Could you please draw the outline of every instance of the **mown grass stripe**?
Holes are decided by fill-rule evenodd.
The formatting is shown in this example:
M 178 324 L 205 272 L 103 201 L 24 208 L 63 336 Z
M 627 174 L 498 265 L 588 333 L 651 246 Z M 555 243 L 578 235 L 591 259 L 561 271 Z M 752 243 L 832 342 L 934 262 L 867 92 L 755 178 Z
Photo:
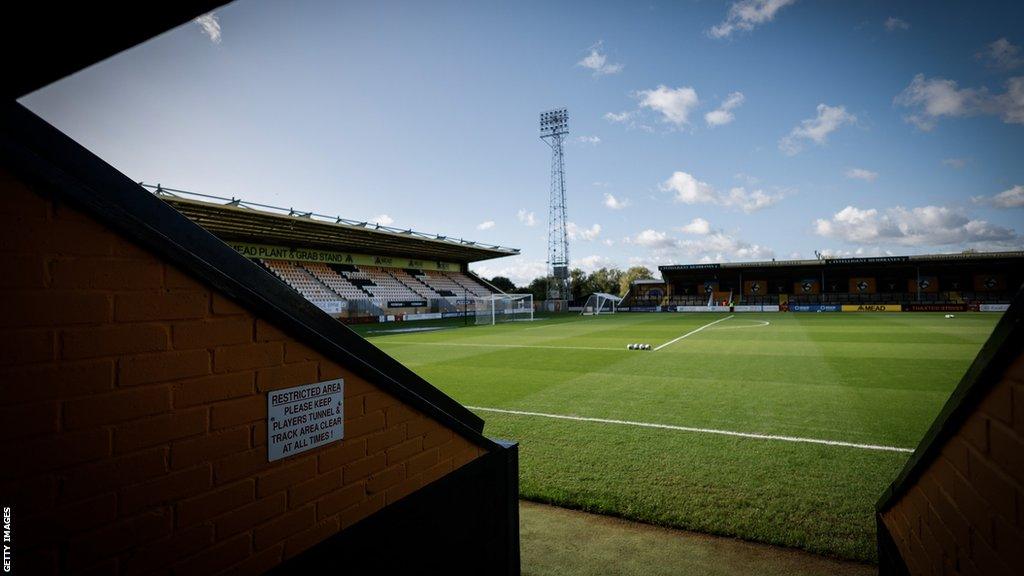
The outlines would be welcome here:
M 452 346 L 475 347 L 510 348 L 549 349 L 590 350 L 619 351 L 624 351 L 625 349 L 606 347 L 559 346 L 522 345 L 514 344 L 497 344 L 475 343 L 437 342 L 428 342 L 406 341 L 395 340 L 385 344 L 433 345 L 431 346 Z
M 833 440 L 753 433 L 694 427 L 611 419 L 563 415 L 473 406 L 466 406 L 471 410 L 524 416 L 539 417 L 564 420 L 611 424 L 708 434 L 712 434 L 755 439 L 815 444 L 844 447 L 867 450 L 912 453 L 913 449 L 892 446 L 865 444 Z
M 685 334 L 665 343 L 655 347 L 653 351 L 657 351 L 678 341 L 684 339 L 709 327 L 734 317 L 735 316 L 731 315 L 709 323 L 699 327 Z

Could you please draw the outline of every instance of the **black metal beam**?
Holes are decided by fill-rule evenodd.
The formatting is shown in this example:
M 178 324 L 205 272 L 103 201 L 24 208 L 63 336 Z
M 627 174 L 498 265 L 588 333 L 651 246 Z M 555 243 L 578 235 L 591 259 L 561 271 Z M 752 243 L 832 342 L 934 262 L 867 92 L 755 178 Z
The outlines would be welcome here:
M 5 57 L 0 96 L 3 100 L 14 100 L 186 22 L 211 11 L 227 2 L 220 0 L 178 0 L 160 3 L 82 2 L 61 2 L 43 1 L 12 3 L 4 8 L 0 37 L 0 51 Z

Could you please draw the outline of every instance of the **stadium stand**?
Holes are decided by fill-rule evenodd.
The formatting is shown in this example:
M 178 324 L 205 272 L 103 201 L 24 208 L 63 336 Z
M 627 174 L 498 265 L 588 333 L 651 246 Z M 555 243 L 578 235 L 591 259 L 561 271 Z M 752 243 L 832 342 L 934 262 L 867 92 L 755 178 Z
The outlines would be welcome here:
M 402 269 L 392 269 L 390 272 L 394 277 L 422 297 L 427 298 L 443 298 L 440 294 L 413 274 L 422 274 L 420 270 Z
M 447 298 L 455 298 L 466 293 L 468 289 L 460 285 L 444 274 L 439 272 L 433 275 L 428 274 L 422 270 L 411 271 L 412 275 L 425 284 L 441 296 Z
M 328 265 L 320 263 L 305 263 L 301 266 L 330 288 L 336 293 L 347 300 L 350 300 L 370 297 L 370 293 L 358 287 L 351 283 L 342 275 L 337 272 Z
M 471 262 L 517 254 L 519 250 L 408 230 L 397 229 L 308 212 L 303 212 L 170 188 L 143 184 L 158 197 L 229 244 L 237 251 L 258 263 L 323 310 L 344 321 L 360 322 L 428 314 L 462 313 L 468 310 L 466 300 L 491 294 L 492 288 L 468 271 Z
M 1024 251 L 1003 252 L 969 252 L 952 254 L 706 264 L 660 266 L 663 282 L 645 280 L 634 283 L 623 305 L 640 308 L 707 305 L 710 289 L 720 303 L 720 294 L 730 290 L 733 305 L 899 305 L 907 309 L 921 309 L 932 305 L 974 307 L 992 304 L 1008 304 L 1013 296 L 1013 290 L 1024 281 Z
M 292 262 L 277 260 L 261 260 L 260 262 L 269 270 L 311 302 L 318 305 L 343 300 L 343 297 L 334 291 L 321 281 L 317 277 L 301 266 Z
M 188 218 L 21 105 L 18 99 L 81 69 L 217 8 L 218 3 L 188 1 L 131 11 L 95 3 L 18 5 L 0 25 L 4 53 L 25 55 L 11 61 L 0 89 L 0 228 L 9 273 L 3 277 L 8 313 L 0 314 L 0 406 L 8 425 L 0 439 L 5 515 L 10 541 L 5 544 L 5 571 L 21 574 L 207 574 L 314 573 L 329 564 L 344 572 L 378 574 L 519 574 L 518 462 L 516 445 L 483 436 L 484 420 L 301 297 L 328 298 L 333 290 L 301 266 L 316 259 L 284 257 L 295 251 L 248 256 Z M 327 243 L 338 238 L 372 253 L 445 262 L 456 268 L 478 259 L 508 255 L 509 250 L 276 216 L 267 227 L 246 209 L 213 221 L 250 240 L 292 234 L 280 243 L 308 247 L 319 230 Z M 270 398 L 303 385 L 343 391 L 333 417 L 343 420 L 343 434 L 320 445 L 294 445 L 298 453 L 272 459 Z
M 479 297 L 483 297 L 492 294 L 490 290 L 472 279 L 466 274 L 459 272 L 445 272 L 443 274 L 472 295 Z
M 409 287 L 395 279 L 386 269 L 373 267 L 368 267 L 363 269 L 370 280 L 374 283 L 370 291 L 378 298 L 384 300 L 416 300 L 421 298 L 416 292 L 412 291 Z

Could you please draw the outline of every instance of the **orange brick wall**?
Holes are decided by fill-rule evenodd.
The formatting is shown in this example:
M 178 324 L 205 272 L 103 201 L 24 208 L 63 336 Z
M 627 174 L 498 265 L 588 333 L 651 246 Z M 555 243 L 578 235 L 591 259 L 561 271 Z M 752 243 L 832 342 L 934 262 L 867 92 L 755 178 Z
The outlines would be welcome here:
M 0 411 L 3 433 L 0 437 L 0 494 L 14 502 L 18 569 L 35 574 L 94 570 L 129 575 L 169 569 L 184 573 L 260 573 L 479 456 L 481 449 L 316 352 L 81 213 L 49 200 L 0 170 Z M 345 378 L 345 441 L 270 464 L 266 452 L 266 391 L 339 377 Z
M 1022 354 L 943 448 L 940 454 L 909 491 L 882 517 L 912 574 L 1018 575 L 1024 564 L 1024 354 Z

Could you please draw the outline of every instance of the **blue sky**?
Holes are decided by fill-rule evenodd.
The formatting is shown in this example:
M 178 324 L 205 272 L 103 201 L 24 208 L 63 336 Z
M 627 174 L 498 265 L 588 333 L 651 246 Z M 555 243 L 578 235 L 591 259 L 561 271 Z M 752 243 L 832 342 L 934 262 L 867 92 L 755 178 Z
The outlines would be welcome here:
M 241 0 L 24 98 L 23 103 L 135 180 L 460 237 L 521 248 L 523 255 L 473 266 L 484 275 L 505 274 L 520 284 L 544 272 L 550 150 L 538 137 L 538 112 L 565 105 L 571 116 L 566 158 L 572 263 L 583 268 L 814 256 L 814 252 L 870 255 L 1020 248 L 1024 243 L 1024 33 L 1024 5 L 1012 2 L 820 2 L 781 0 L 726 2 L 273 2 Z

